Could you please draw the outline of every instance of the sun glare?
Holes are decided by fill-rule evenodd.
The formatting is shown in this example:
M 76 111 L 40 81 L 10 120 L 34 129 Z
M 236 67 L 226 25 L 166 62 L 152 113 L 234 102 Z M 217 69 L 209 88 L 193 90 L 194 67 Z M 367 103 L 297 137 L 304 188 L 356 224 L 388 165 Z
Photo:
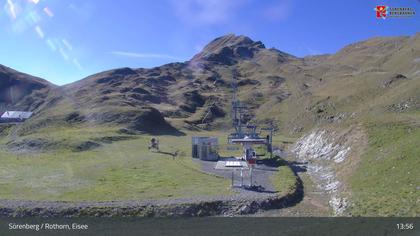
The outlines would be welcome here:
M 46 48 L 59 55 L 66 61 L 67 61 L 80 71 L 82 67 L 77 58 L 72 54 L 73 47 L 68 38 L 59 37 L 54 30 L 48 27 L 48 22 L 54 20 L 55 13 L 52 7 L 47 5 L 48 1 L 34 0 L 7 0 L 4 9 L 10 19 L 11 29 L 15 34 L 34 33 L 39 39 L 45 41 Z

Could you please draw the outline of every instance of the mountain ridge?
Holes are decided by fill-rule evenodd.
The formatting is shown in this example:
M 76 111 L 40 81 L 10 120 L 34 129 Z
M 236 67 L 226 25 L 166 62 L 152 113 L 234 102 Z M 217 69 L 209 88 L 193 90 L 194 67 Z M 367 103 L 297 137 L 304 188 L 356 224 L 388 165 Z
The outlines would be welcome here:
M 57 86 L 39 78 L 34 78 L 35 90 L 43 89 L 43 96 L 33 99 L 29 96 L 26 102 L 12 103 L 7 107 L 24 108 L 41 113 L 49 109 L 45 104 L 66 107 L 65 111 L 55 108 L 54 116 L 65 117 L 78 110 L 81 115 L 99 121 L 100 114 L 92 114 L 98 112 L 105 114 L 119 112 L 131 112 L 148 107 L 158 110 L 162 116 L 176 124 L 178 129 L 207 129 L 228 127 L 222 124 L 228 122 L 229 104 L 232 82 L 236 81 L 239 88 L 238 96 L 250 105 L 251 113 L 247 119 L 259 122 L 275 119 L 277 123 L 282 122 L 280 118 L 270 115 L 258 115 L 267 113 L 266 108 L 272 105 L 277 106 L 289 98 L 306 99 L 308 91 L 315 91 L 319 88 L 325 87 L 326 81 L 330 84 L 347 74 L 353 76 L 365 73 L 372 75 L 382 71 L 389 71 L 388 80 L 382 84 L 391 84 L 394 76 L 401 75 L 408 78 L 416 76 L 418 63 L 414 65 L 402 57 L 410 53 L 414 56 L 418 49 L 415 45 L 419 39 L 419 33 L 413 36 L 374 38 L 354 43 L 344 47 L 335 54 L 311 56 L 299 58 L 275 49 L 267 49 L 263 43 L 242 35 L 229 34 L 214 39 L 188 61 L 171 63 L 152 68 L 118 68 L 97 73 L 67 85 Z M 400 71 L 388 66 L 393 61 L 403 61 Z M 290 132 L 302 129 L 295 124 L 285 129 Z M 16 72 L 17 76 L 26 77 L 31 82 L 31 76 Z M 300 115 L 294 114 L 297 122 Z M 375 50 L 380 52 L 373 57 Z M 32 100 L 37 105 L 30 104 Z M 118 117 L 115 113 L 112 117 Z

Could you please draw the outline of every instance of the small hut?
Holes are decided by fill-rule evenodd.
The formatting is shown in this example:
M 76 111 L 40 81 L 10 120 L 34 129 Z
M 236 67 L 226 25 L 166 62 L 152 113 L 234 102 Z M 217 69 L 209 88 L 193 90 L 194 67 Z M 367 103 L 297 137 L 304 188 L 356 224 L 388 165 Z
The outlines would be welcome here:
M 31 117 L 33 113 L 32 112 L 18 111 L 5 111 L 1 116 L 0 118 L 0 122 L 5 123 L 19 122 L 23 122 Z

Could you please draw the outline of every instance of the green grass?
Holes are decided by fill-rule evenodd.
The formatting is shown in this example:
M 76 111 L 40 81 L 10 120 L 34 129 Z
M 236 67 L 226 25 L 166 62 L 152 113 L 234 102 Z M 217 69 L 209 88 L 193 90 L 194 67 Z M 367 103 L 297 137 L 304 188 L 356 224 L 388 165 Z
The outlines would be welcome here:
M 277 191 L 279 191 L 279 195 L 284 195 L 292 193 L 296 188 L 297 181 L 296 177 L 291 169 L 287 166 L 280 166 L 278 172 L 271 176 L 270 180 Z
M 4 150 L 0 150 L 0 158 L 2 162 L 0 169 L 0 199 L 60 200 L 73 201 L 98 200 L 96 201 L 139 199 L 153 199 L 171 197 L 183 197 L 232 194 L 229 181 L 199 172 L 199 165 L 193 162 L 187 154 L 190 142 L 190 137 L 160 136 L 161 150 L 165 152 L 172 153 L 179 149 L 179 155 L 174 161 L 170 155 L 150 152 L 146 149 L 151 136 L 144 135 L 132 140 L 116 142 L 104 145 L 97 149 L 84 152 L 74 152 L 64 149 L 40 153 L 14 154 L 9 153 Z M 58 129 L 56 134 L 52 133 L 44 133 L 53 138 L 63 138 L 68 135 L 76 135 L 77 130 L 66 130 Z M 110 130 L 97 128 L 95 138 L 100 134 L 110 135 Z M 91 130 L 79 130 L 83 139 L 90 137 L 82 133 L 95 131 Z M 35 135 L 38 137 L 43 137 L 43 131 Z
M 352 200 L 354 204 L 349 211 L 354 215 L 373 216 L 416 216 L 420 215 L 420 173 L 419 169 L 420 165 L 420 127 L 403 124 L 388 123 L 386 124 L 373 124 L 368 127 L 369 139 L 369 147 L 362 159 L 359 167 L 350 178 L 350 184 L 352 192 Z
M 297 178 L 294 174 L 290 167 L 287 164 L 287 162 L 277 157 L 273 157 L 279 165 L 278 170 L 275 174 L 270 177 L 270 180 L 277 191 L 279 191 L 279 195 L 284 195 L 292 193 L 296 189 L 297 185 Z
M 191 135 L 208 136 L 218 136 L 220 144 L 224 142 L 226 134 L 219 132 L 202 132 L 183 136 L 159 136 L 161 153 L 151 152 L 146 149 L 152 136 L 144 135 L 135 135 L 136 139 L 114 142 L 110 144 L 104 144 L 96 149 L 83 152 L 73 152 L 68 148 L 55 149 L 39 153 L 32 152 L 16 154 L 7 152 L 4 145 L 0 146 L 0 199 L 51 200 L 74 201 L 93 201 L 132 200 L 191 197 L 196 196 L 229 195 L 234 193 L 230 186 L 230 180 L 217 177 L 204 173 L 200 169 L 199 163 L 193 161 L 191 157 Z M 19 138 L 43 138 L 71 143 L 83 140 L 90 140 L 101 137 L 117 135 L 118 127 L 62 127 L 54 129 L 50 128 L 41 129 L 36 133 Z M 288 173 L 285 167 L 281 167 L 281 175 Z M 174 159 L 170 154 L 178 151 L 178 156 Z M 6 143 L 8 139 L 3 137 L 2 144 Z

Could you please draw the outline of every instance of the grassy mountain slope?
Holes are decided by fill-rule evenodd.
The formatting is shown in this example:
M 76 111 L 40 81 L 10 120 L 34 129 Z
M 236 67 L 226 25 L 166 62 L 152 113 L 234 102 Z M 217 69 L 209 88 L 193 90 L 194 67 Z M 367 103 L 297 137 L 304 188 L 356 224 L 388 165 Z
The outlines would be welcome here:
M 301 136 L 316 127 L 323 127 L 340 131 L 356 126 L 366 133 L 369 144 L 354 148 L 350 158 L 356 160 L 346 172 L 345 182 L 353 203 L 350 213 L 357 215 L 418 215 L 419 183 L 420 175 L 412 168 L 419 167 L 418 133 L 420 128 L 420 33 L 410 37 L 378 37 L 349 45 L 335 54 L 298 58 L 274 49 L 266 49 L 263 43 L 254 41 L 245 36 L 228 35 L 215 39 L 189 61 L 181 63 L 173 63 L 150 69 L 123 68 L 102 72 L 65 86 L 57 87 L 39 79 L 21 79 L 23 75 L 16 72 L 6 75 L 0 70 L 0 88 L 10 93 L 12 86 L 10 82 L 4 86 L 4 78 L 12 78 L 20 84 L 21 95 L 14 99 L 9 95 L 0 97 L 0 101 L 6 106 L 36 111 L 35 116 L 25 124 L 3 130 L 1 141 L 9 151 L 20 150 L 31 150 L 31 146 L 41 145 L 41 151 L 66 148 L 74 151 L 95 148 L 94 144 L 107 145 L 94 140 L 103 136 L 123 136 L 140 132 L 148 134 L 181 134 L 205 130 L 230 130 L 230 103 L 232 96 L 232 81 L 236 81 L 239 99 L 249 105 L 250 113 L 245 118 L 250 122 L 263 124 L 274 120 L 280 134 L 296 138 Z M 89 134 L 80 131 L 90 129 L 96 130 Z M 57 129 L 61 132 L 49 132 Z

